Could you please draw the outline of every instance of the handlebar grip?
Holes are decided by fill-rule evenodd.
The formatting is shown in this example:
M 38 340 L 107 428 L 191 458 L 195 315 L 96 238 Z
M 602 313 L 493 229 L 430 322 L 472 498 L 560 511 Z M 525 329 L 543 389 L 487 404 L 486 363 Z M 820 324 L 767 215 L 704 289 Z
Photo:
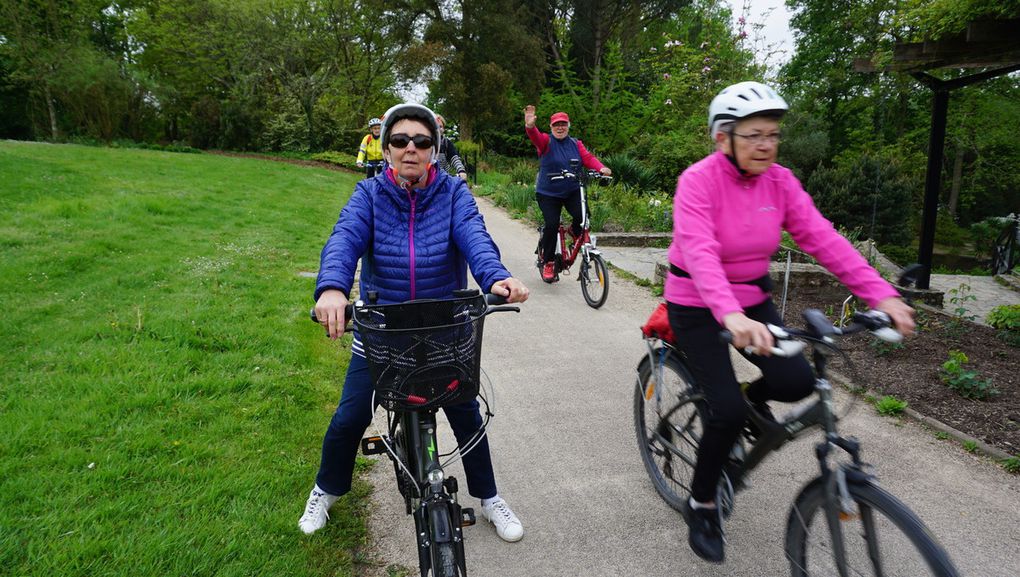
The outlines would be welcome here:
M 494 306 L 505 305 L 507 302 L 507 297 L 491 293 L 485 294 L 485 300 L 486 304 L 490 306 Z

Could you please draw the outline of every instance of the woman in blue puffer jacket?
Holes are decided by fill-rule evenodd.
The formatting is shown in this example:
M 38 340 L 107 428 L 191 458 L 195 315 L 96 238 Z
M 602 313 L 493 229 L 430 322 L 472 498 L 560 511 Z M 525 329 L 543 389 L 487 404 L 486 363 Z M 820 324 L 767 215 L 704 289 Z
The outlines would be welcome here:
M 463 180 L 452 177 L 434 165 L 440 138 L 434 112 L 418 104 L 399 104 L 385 113 L 380 137 L 388 168 L 384 173 L 358 183 L 322 251 L 315 293 L 315 314 L 334 340 L 344 333 L 344 311 L 353 284 L 357 263 L 361 259 L 360 294 L 376 291 L 381 305 L 414 299 L 451 297 L 453 290 L 466 288 L 468 266 L 479 286 L 512 302 L 524 302 L 529 290 L 504 267 L 475 202 Z M 363 349 L 356 336 L 341 398 L 324 438 L 319 470 L 298 527 L 308 535 L 325 526 L 328 510 L 338 497 L 350 491 L 357 447 L 371 420 L 373 387 Z M 476 447 L 462 458 L 470 494 L 482 500 L 482 515 L 493 523 L 501 539 L 515 542 L 523 537 L 523 526 L 497 492 L 487 438 L 483 437 Z M 445 408 L 452 429 L 460 442 L 469 439 L 482 424 L 478 401 Z

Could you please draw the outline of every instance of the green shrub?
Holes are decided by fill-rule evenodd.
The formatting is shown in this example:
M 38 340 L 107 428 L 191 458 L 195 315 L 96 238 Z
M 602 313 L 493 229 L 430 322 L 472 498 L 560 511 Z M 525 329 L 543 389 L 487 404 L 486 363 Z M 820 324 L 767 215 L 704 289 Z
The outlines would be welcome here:
M 624 153 L 605 156 L 601 161 L 612 170 L 614 179 L 628 189 L 636 189 L 640 191 L 652 190 L 656 188 L 656 172 L 631 155 Z
M 309 157 L 313 160 L 324 162 L 341 166 L 353 170 L 360 170 L 356 164 L 356 157 L 347 153 L 336 151 L 326 151 L 314 154 Z
M 475 162 L 475 157 L 481 153 L 481 145 L 475 142 L 468 140 L 459 140 L 455 144 L 461 157 L 466 162 Z
M 506 172 L 510 178 L 510 182 L 534 187 L 538 170 L 538 166 L 534 161 L 520 159 L 511 164 Z
M 836 225 L 848 229 L 861 228 L 867 236 L 881 243 L 904 244 L 910 240 L 912 231 L 904 223 L 909 222 L 911 211 L 911 192 L 914 185 L 903 162 L 890 154 L 866 155 L 838 159 L 837 166 L 816 168 L 805 183 L 805 187 L 812 195 L 820 211 Z
M 1020 331 L 1020 304 L 1013 304 L 1009 305 L 1001 305 L 996 307 L 989 312 L 986 319 L 990 326 L 999 329 L 1013 331 Z
M 875 407 L 880 414 L 888 416 L 896 416 L 902 414 L 908 403 L 893 396 L 884 396 L 875 402 Z
M 1012 456 L 1001 460 L 1000 462 L 1004 470 L 1012 474 L 1020 473 L 1020 457 L 1016 456 Z
M 948 361 L 944 362 L 940 371 L 940 377 L 943 382 L 963 397 L 978 400 L 986 400 L 999 393 L 992 385 L 990 380 L 981 378 L 976 371 L 965 370 L 962 366 L 970 361 L 964 352 L 950 349 Z
M 999 330 L 997 334 L 998 338 L 1011 346 L 1017 347 L 1020 346 L 1020 304 L 1013 304 L 1011 305 L 1001 305 L 996 307 L 989 312 L 986 319 L 990 326 Z

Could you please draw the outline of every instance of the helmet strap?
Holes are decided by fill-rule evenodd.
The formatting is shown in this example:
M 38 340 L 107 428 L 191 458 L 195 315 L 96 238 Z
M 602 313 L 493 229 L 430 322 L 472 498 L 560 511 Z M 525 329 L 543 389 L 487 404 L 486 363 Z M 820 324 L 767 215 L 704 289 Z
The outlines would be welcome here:
M 736 157 L 734 138 L 734 133 L 735 123 L 733 123 L 727 132 L 729 136 L 730 146 L 730 150 L 728 153 L 724 153 L 727 158 L 733 165 L 741 175 L 745 177 L 748 176 L 748 172 L 741 167 Z

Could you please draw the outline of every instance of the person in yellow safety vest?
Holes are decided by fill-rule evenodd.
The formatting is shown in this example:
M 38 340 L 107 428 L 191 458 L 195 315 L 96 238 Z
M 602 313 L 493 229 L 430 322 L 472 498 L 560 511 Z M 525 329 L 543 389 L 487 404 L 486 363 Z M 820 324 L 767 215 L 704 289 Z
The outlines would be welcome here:
M 379 118 L 372 118 L 368 121 L 368 125 L 371 132 L 364 137 L 361 143 L 356 161 L 357 167 L 366 169 L 366 178 L 371 178 L 382 172 L 384 164 L 380 137 L 381 121 Z

